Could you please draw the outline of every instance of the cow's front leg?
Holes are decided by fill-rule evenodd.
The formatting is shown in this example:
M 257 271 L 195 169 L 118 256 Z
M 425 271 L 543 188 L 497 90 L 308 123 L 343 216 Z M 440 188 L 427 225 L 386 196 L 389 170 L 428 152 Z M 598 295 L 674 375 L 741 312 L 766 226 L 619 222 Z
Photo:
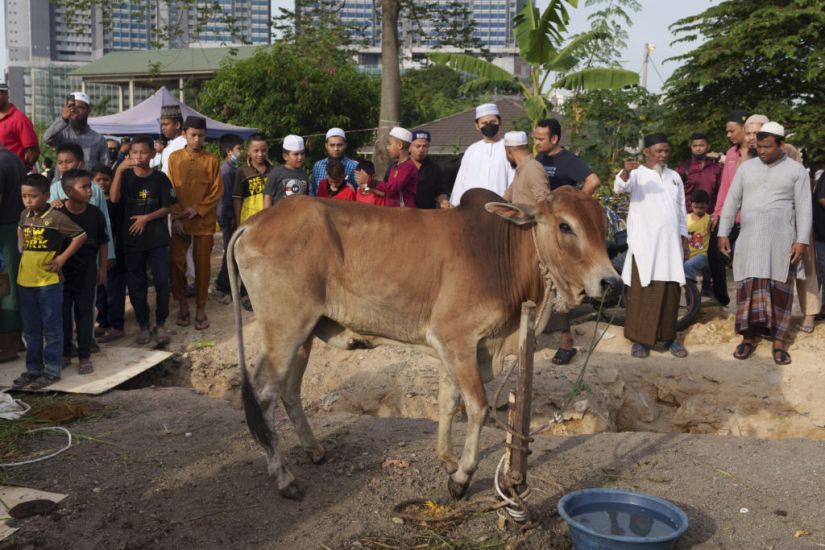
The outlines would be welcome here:
M 458 355 L 450 362 L 459 390 L 464 401 L 468 419 L 465 442 L 457 470 L 451 474 L 448 483 L 448 488 L 452 496 L 457 499 L 462 498 L 465 494 L 478 463 L 480 433 L 488 413 L 486 397 L 486 393 L 479 374 L 476 353 L 476 346 L 472 345 L 466 353 Z
M 438 398 L 439 410 L 439 419 L 437 443 L 437 457 L 444 466 L 448 474 L 453 474 L 459 468 L 453 454 L 451 433 L 453 421 L 459 404 L 460 393 L 450 374 L 442 373 L 440 377 Z

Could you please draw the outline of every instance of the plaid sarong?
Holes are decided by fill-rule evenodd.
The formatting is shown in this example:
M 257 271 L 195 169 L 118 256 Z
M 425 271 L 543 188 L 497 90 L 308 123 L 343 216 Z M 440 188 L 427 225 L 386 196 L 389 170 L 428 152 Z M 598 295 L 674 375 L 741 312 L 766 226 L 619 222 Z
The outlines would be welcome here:
M 793 276 L 789 275 L 787 282 L 779 282 L 771 279 L 755 278 L 750 278 L 737 282 L 737 293 L 736 332 L 742 334 L 749 330 L 757 335 L 784 342 L 790 342 L 790 326 L 793 301 Z

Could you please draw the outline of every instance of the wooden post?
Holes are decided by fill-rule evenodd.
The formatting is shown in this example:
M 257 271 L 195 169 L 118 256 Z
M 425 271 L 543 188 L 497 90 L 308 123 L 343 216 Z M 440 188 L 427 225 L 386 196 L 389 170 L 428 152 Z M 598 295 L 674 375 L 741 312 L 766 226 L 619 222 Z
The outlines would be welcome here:
M 524 302 L 522 307 L 519 331 L 518 370 L 515 392 L 509 394 L 509 424 L 514 432 L 524 434 L 525 438 L 529 438 L 531 414 L 532 394 L 533 360 L 536 345 L 535 328 L 536 305 L 532 302 Z M 517 438 L 508 433 L 506 437 L 507 447 L 505 453 L 505 461 L 501 483 L 503 487 L 513 487 L 520 495 L 527 487 L 527 474 L 528 456 L 530 452 L 528 439 Z

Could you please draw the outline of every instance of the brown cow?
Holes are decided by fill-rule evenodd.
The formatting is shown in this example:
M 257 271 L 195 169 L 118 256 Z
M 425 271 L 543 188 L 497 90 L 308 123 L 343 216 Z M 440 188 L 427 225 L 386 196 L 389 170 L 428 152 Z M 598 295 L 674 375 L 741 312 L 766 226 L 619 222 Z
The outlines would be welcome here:
M 392 209 L 341 201 L 294 196 L 253 217 L 230 240 L 227 256 L 235 310 L 245 412 L 250 431 L 266 451 L 269 475 L 275 475 L 281 495 L 300 499 L 302 492 L 280 455 L 275 428 L 275 408 L 280 397 L 302 445 L 314 462 L 323 461 L 324 451 L 308 425 L 299 392 L 314 336 L 347 349 L 388 343 L 416 345 L 441 359 L 443 366 L 439 388 L 439 419 L 437 454 L 450 475 L 448 486 L 453 497 L 463 497 L 478 463 L 479 434 L 488 411 L 484 384 L 500 371 L 504 356 L 516 353 L 521 302 L 531 300 L 541 304 L 537 330 L 544 329 L 552 307 L 562 312 L 585 296 L 600 298 L 605 291 L 621 284 L 605 252 L 605 217 L 598 202 L 566 186 L 535 207 L 505 203 L 492 192 L 477 188 L 465 194 L 459 207 L 449 210 Z M 235 261 L 262 328 L 263 350 L 250 374 L 246 372 Z M 451 425 L 461 397 L 468 415 L 467 437 L 459 462 L 452 456 Z

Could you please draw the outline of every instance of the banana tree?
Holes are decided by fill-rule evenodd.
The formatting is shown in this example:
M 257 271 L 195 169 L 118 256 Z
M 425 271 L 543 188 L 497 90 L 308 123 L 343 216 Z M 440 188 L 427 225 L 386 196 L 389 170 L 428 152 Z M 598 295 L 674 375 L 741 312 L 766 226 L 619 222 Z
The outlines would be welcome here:
M 547 96 L 548 89 L 561 88 L 577 92 L 596 89 L 615 89 L 640 83 L 638 73 L 617 68 L 588 66 L 575 70 L 580 63 L 581 56 L 603 36 L 602 31 L 593 30 L 576 36 L 564 44 L 564 36 L 568 30 L 569 18 L 566 3 L 575 8 L 579 0 L 551 0 L 544 13 L 534 6 L 533 0 L 529 0 L 515 20 L 515 40 L 522 59 L 529 67 L 529 74 L 526 80 L 481 58 L 466 54 L 431 53 L 429 57 L 433 62 L 442 64 L 477 77 L 462 86 L 462 91 L 469 91 L 515 83 L 523 95 L 526 114 L 533 123 L 550 115 L 553 107 Z M 548 82 L 553 75 L 557 79 Z

